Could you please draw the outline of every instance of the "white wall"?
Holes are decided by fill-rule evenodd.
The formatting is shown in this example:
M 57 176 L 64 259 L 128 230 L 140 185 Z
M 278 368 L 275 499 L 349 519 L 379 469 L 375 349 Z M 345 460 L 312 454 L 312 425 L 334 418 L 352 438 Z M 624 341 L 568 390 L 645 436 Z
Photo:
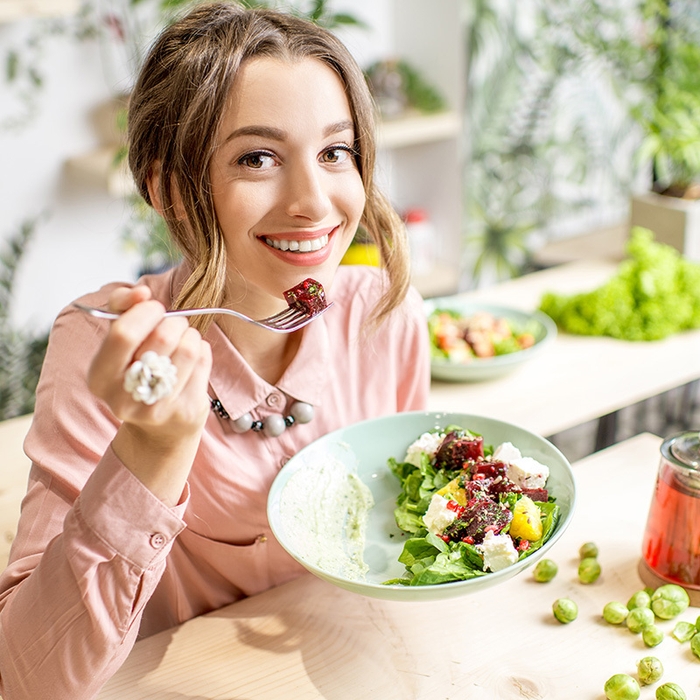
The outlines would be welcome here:
M 0 242 L 14 236 L 23 221 L 42 215 L 19 271 L 11 316 L 16 326 L 40 329 L 48 326 L 59 310 L 76 296 L 114 279 L 132 280 L 139 261 L 124 249 L 121 238 L 126 212 L 122 201 L 109 196 L 103 188 L 80 180 L 66 168 L 67 159 L 90 151 L 100 145 L 100 139 L 91 122 L 91 113 L 119 88 L 119 83 L 103 59 L 102 48 L 94 41 L 78 42 L 67 37 L 48 40 L 41 64 L 46 83 L 38 94 L 38 110 L 35 117 L 14 128 L 0 129 L 0 195 L 1 207 Z M 3 82 L 0 86 L 0 119 L 3 123 L 21 116 L 25 110 L 14 89 Z M 0 48 L 3 54 L 10 46 L 21 46 L 23 37 L 33 29 L 31 19 L 0 26 Z

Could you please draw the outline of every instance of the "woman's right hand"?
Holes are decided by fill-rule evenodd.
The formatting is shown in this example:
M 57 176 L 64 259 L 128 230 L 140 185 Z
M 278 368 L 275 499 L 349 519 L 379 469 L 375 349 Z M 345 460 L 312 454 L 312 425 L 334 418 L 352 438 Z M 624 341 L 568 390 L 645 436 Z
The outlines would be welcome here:
M 211 367 L 211 350 L 209 345 L 184 317 L 164 317 L 165 309 L 161 303 L 152 299 L 150 289 L 144 286 L 117 288 L 109 297 L 109 309 L 122 314 L 112 324 L 89 369 L 88 384 L 92 392 L 106 403 L 122 423 L 112 444 L 113 449 L 122 462 L 150 489 L 167 504 L 174 505 L 179 500 L 199 443 L 202 430 L 210 409 L 207 389 Z M 136 401 L 123 387 L 126 369 L 148 349 L 169 357 L 177 369 L 177 380 L 171 394 L 150 405 Z

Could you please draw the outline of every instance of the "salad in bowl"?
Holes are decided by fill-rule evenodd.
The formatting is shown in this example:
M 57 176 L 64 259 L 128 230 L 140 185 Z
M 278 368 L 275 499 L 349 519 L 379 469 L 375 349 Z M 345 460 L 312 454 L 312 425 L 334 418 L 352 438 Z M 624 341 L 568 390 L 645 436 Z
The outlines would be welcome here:
M 465 595 L 501 583 L 532 565 L 551 548 L 570 523 L 576 498 L 573 474 L 565 456 L 549 441 L 519 426 L 488 417 L 460 413 L 414 411 L 371 419 L 342 428 L 320 438 L 291 457 L 275 478 L 268 499 L 268 517 L 273 534 L 284 549 L 310 572 L 337 586 L 371 597 L 404 601 L 436 600 Z
M 457 425 L 423 433 L 408 448 L 403 460 L 389 459 L 389 467 L 400 481 L 401 490 L 395 511 L 396 524 L 408 535 L 398 560 L 406 566 L 405 574 L 389 583 L 404 585 L 426 585 L 469 579 L 500 571 L 530 556 L 547 542 L 555 530 L 562 511 L 547 489 L 550 468 L 533 457 L 525 456 L 510 442 L 503 442 L 495 448 L 484 444 L 483 436 Z
M 529 311 L 466 300 L 456 296 L 431 299 L 424 301 L 430 342 L 431 358 L 431 371 L 433 378 L 445 381 L 480 381 L 495 378 L 514 370 L 539 353 L 557 336 L 556 324 L 541 311 Z

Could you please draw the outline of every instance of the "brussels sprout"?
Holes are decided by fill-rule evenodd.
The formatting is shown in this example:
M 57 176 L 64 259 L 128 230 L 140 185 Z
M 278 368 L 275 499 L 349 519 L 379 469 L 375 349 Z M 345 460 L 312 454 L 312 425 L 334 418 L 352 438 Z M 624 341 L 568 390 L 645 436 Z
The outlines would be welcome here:
M 620 624 L 624 622 L 629 612 L 625 604 L 615 601 L 611 601 L 604 606 L 603 613 L 603 617 L 605 621 L 611 624 Z
M 592 557 L 592 558 L 596 558 L 599 552 L 598 548 L 596 544 L 592 542 L 587 542 L 581 546 L 579 550 L 579 554 L 581 559 Z
M 672 682 L 668 682 L 660 686 L 656 689 L 656 700 L 687 700 L 687 696 L 680 686 Z
M 700 616 L 698 616 L 697 620 L 696 618 L 695 626 L 698 631 L 700 631 Z
M 641 608 L 645 607 L 649 608 L 651 603 L 651 597 L 650 593 L 645 590 L 641 590 L 633 594 L 629 600 L 627 604 L 628 609 L 631 610 L 635 608 Z
M 661 629 L 654 624 L 650 624 L 642 629 L 642 637 L 644 644 L 648 647 L 654 647 L 659 645 L 663 640 L 663 633 Z
M 690 643 L 690 647 L 692 652 L 696 657 L 700 658 L 700 632 L 691 638 Z
M 604 688 L 605 695 L 608 700 L 637 700 L 640 695 L 640 689 L 636 680 L 632 677 L 626 674 L 615 674 L 606 681 Z
M 600 565 L 596 558 L 592 557 L 587 557 L 582 559 L 578 568 L 578 576 L 580 581 L 585 584 L 590 584 L 595 582 L 599 578 L 601 571 Z
M 663 674 L 663 667 L 661 661 L 657 658 L 652 656 L 648 656 L 643 658 L 638 662 L 637 667 L 639 682 L 643 685 L 653 684 L 661 678 Z
M 570 599 L 566 598 L 559 598 L 554 603 L 552 607 L 554 616 L 558 621 L 565 624 L 571 622 L 577 618 L 578 612 L 578 607 L 576 603 Z
M 681 613 L 688 608 L 690 602 L 688 594 L 681 586 L 674 584 L 665 584 L 656 589 L 652 595 L 651 600 L 651 608 L 655 615 L 662 619 L 671 619 Z
M 549 582 L 555 577 L 558 571 L 558 567 L 556 563 L 549 559 L 542 559 L 535 565 L 533 572 L 533 578 L 538 582 Z
M 671 634 L 678 641 L 682 643 L 690 640 L 697 632 L 696 628 L 694 624 L 686 621 L 680 621 L 676 623 Z
M 649 608 L 635 608 L 630 610 L 626 619 L 626 624 L 630 631 L 636 634 L 641 632 L 646 627 L 654 623 L 655 619 L 654 614 Z

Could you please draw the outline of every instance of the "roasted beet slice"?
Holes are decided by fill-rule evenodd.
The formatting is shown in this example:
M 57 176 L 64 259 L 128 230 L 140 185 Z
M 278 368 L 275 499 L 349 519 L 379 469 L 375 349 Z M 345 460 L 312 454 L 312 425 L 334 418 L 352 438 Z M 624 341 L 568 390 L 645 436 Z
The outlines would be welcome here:
M 468 468 L 471 478 L 477 477 L 477 475 L 485 477 L 495 478 L 499 476 L 505 477 L 507 469 L 507 465 L 501 461 L 480 461 L 469 464 Z
M 468 502 L 460 512 L 459 517 L 449 525 L 443 534 L 452 541 L 465 540 L 475 543 L 481 543 L 488 528 L 492 530 L 497 535 L 512 519 L 512 512 L 504 506 L 488 498 L 476 498 Z
M 497 500 L 500 494 L 515 492 L 519 492 L 522 490 L 516 484 L 506 477 L 497 477 L 494 479 L 486 478 L 481 481 L 484 483 L 483 489 L 487 493 L 493 498 Z
M 464 468 L 465 462 L 473 461 L 483 458 L 483 437 L 474 437 L 461 431 L 453 431 L 446 435 L 436 453 L 436 467 L 451 470 L 460 470 Z
M 311 278 L 308 278 L 291 289 L 284 292 L 284 296 L 289 306 L 295 307 L 309 313 L 313 313 L 321 311 L 327 306 L 325 292 L 321 284 Z
M 522 491 L 523 494 L 528 496 L 531 500 L 546 503 L 548 500 L 548 490 L 543 488 L 534 488 L 530 489 L 526 488 L 523 488 Z

